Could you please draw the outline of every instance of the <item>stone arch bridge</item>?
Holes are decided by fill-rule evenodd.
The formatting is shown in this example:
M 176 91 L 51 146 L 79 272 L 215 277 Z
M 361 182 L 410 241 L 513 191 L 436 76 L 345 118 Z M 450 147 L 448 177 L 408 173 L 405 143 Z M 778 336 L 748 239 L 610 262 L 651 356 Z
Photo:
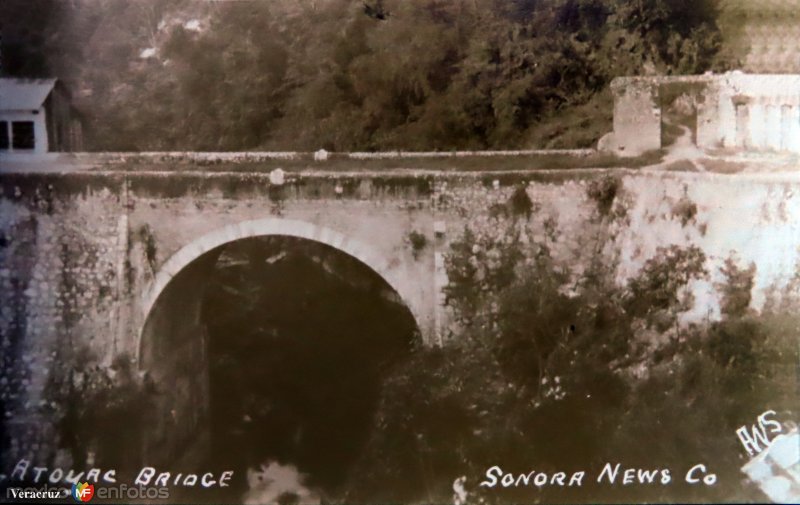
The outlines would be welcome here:
M 275 235 L 295 237 L 324 244 L 360 261 L 383 279 L 410 311 L 426 344 L 439 344 L 448 334 L 450 319 L 442 289 L 448 283 L 444 259 L 450 243 L 468 226 L 489 231 L 507 216 L 510 196 L 522 187 L 532 200 L 533 212 L 524 225 L 530 240 L 544 239 L 548 228 L 553 254 L 578 271 L 601 249 L 622 259 L 618 272 L 621 280 L 635 273 L 661 246 L 695 244 L 706 252 L 712 273 L 732 254 L 758 266 L 753 302 L 756 306 L 795 273 L 800 242 L 800 179 L 793 173 L 735 175 L 616 170 L 468 172 L 404 171 L 370 172 L 290 172 L 279 185 L 268 173 L 132 170 L 101 170 L 54 173 L 0 173 L 0 336 L 3 349 L 2 393 L 7 429 L 5 464 L 20 457 L 45 458 L 57 438 L 48 420 L 58 415 L 58 398 L 54 398 L 53 378 L 67 374 L 76 357 L 106 366 L 122 355 L 147 372 L 146 359 L 160 360 L 163 373 L 160 378 L 164 390 L 170 390 L 170 407 L 159 413 L 158 436 L 177 431 L 181 434 L 152 441 L 163 448 L 158 457 L 175 457 L 197 433 L 202 419 L 204 350 L 194 335 L 202 334 L 198 314 L 204 271 L 220 246 L 245 238 Z M 595 179 L 610 176 L 618 181 L 616 220 L 602 215 L 587 189 Z M 718 308 L 713 299 L 715 284 L 713 279 L 698 287 L 698 315 L 705 317 Z M 162 356 L 151 341 L 164 333 L 183 343 Z M 591 247 L 601 240 L 606 248 Z

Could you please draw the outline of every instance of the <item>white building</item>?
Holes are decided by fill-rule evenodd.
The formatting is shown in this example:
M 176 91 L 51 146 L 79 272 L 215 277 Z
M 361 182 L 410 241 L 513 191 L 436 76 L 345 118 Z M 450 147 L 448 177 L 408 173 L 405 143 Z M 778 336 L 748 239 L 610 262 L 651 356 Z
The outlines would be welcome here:
M 73 118 L 69 95 L 57 79 L 34 79 L 0 78 L 0 154 L 40 154 L 59 151 L 73 151 L 81 149 L 81 132 L 80 123 Z

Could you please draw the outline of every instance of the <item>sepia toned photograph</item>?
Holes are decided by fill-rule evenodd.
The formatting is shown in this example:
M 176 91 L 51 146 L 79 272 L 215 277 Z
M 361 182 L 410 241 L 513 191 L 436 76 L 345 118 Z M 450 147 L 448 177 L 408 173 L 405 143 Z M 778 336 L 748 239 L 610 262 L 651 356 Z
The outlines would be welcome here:
M 800 0 L 0 0 L 0 503 L 49 503 L 285 505 L 360 504 L 461 505 L 671 503 L 800 503 Z

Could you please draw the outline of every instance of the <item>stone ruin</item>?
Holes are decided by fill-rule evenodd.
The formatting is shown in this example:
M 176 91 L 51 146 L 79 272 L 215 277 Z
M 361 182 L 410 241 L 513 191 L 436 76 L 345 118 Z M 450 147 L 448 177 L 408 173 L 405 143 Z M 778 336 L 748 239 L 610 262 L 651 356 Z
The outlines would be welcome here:
M 692 76 L 644 76 L 615 78 L 610 85 L 614 98 L 613 131 L 601 138 L 597 148 L 624 156 L 637 156 L 647 151 L 670 147 L 678 142 L 690 139 L 691 144 L 704 151 L 750 151 L 800 153 L 800 75 L 788 74 L 746 74 L 736 71 L 723 74 L 711 74 Z

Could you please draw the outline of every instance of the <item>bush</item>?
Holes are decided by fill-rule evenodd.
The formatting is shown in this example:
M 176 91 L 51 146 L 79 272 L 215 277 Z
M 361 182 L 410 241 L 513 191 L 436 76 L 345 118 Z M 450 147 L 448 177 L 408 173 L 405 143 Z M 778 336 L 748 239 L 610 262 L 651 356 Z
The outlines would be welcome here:
M 696 245 L 684 249 L 674 245 L 669 247 L 658 247 L 655 256 L 646 262 L 640 274 L 629 281 L 625 301 L 625 310 L 633 316 L 643 318 L 650 324 L 654 322 L 659 314 L 669 313 L 668 322 L 673 323 L 676 319 L 677 313 L 676 308 L 688 309 L 691 301 L 687 298 L 680 299 L 684 288 L 691 280 L 707 274 L 704 264 L 706 259 L 704 254 Z
M 53 373 L 49 380 L 46 394 L 57 410 L 58 426 L 58 439 L 61 447 L 70 451 L 75 468 L 81 468 L 85 465 L 115 468 L 121 473 L 135 470 L 140 463 L 145 406 L 148 402 L 148 393 L 136 376 L 130 358 L 124 355 L 118 356 L 108 369 L 94 364 L 88 349 L 83 348 L 64 363 L 63 374 Z M 93 453 L 94 462 L 88 462 L 89 453 Z
M 422 250 L 427 246 L 428 242 L 427 238 L 424 234 L 414 230 L 409 233 L 408 238 L 409 243 L 412 249 L 412 253 L 415 259 L 417 259 Z
M 797 418 L 795 366 L 800 357 L 796 344 L 799 319 L 796 315 L 766 314 L 758 317 L 730 318 L 704 329 L 696 329 L 673 341 L 666 353 L 653 362 L 648 377 L 635 383 L 619 428 L 608 447 L 618 455 L 625 455 L 632 464 L 651 464 L 655 462 L 685 471 L 697 461 L 708 464 L 718 476 L 718 486 L 710 487 L 688 485 L 680 479 L 675 482 L 675 486 L 656 495 L 647 491 L 625 495 L 625 501 L 739 501 L 763 501 L 764 497 L 754 488 L 739 485 L 743 477 L 740 468 L 748 460 L 735 433 L 740 426 L 752 424 L 760 413 L 774 409 L 782 420 Z
M 681 200 L 676 203 L 672 210 L 672 215 L 681 221 L 682 226 L 685 226 L 694 219 L 698 212 L 697 205 L 691 200 L 684 196 Z
M 483 255 L 483 250 L 501 246 L 467 228 L 461 240 L 454 242 L 447 264 L 459 284 L 449 287 L 449 302 L 469 323 L 458 337 L 442 349 L 422 349 L 404 366 L 398 367 L 386 383 L 374 431 L 358 473 L 360 481 L 352 487 L 349 499 L 372 501 L 401 500 L 445 501 L 452 495 L 452 482 L 461 475 L 479 475 L 488 461 L 525 465 L 532 450 L 548 465 L 579 465 L 575 454 L 593 460 L 602 446 L 596 430 L 610 429 L 612 416 L 597 417 L 598 410 L 619 408 L 626 394 L 625 370 L 638 351 L 626 315 L 613 304 L 609 291 L 589 291 L 573 299 L 559 291 L 567 277 L 556 269 L 543 249 L 527 262 L 518 243 L 512 240 L 504 256 Z M 570 437 L 557 436 L 560 430 L 569 430 Z M 475 272 L 490 272 L 477 280 Z M 501 496 L 512 499 L 525 496 L 510 494 Z M 608 272 L 597 276 L 609 281 Z M 408 484 L 422 482 L 422 489 Z
M 449 502 L 454 480 L 465 475 L 470 503 L 597 501 L 598 496 L 614 501 L 721 501 L 763 498 L 754 487 L 740 487 L 743 456 L 735 430 L 769 408 L 791 417 L 796 410 L 794 371 L 799 358 L 795 339 L 800 329 L 800 317 L 777 314 L 727 318 L 706 328 L 672 329 L 667 343 L 656 347 L 636 336 L 637 321 L 663 311 L 674 320 L 685 307 L 678 293 L 704 272 L 704 256 L 697 248 L 661 250 L 627 286 L 615 287 L 612 269 L 597 262 L 567 295 L 563 288 L 569 276 L 555 268 L 544 248 L 522 248 L 513 240 L 502 269 L 509 275 L 494 283 L 473 275 L 492 260 L 475 247 L 487 238 L 469 229 L 455 242 L 447 266 L 459 284 L 449 291 L 449 303 L 469 324 L 443 348 L 422 349 L 388 376 L 367 451 L 362 454 L 348 500 Z M 512 471 L 588 471 L 582 487 L 488 489 L 476 487 L 488 467 L 495 464 Z M 670 486 L 599 486 L 593 478 L 606 462 L 620 462 L 625 468 L 670 468 L 673 480 Z M 690 486 L 681 478 L 692 464 L 704 462 L 720 477 L 717 486 Z
M 731 317 L 737 317 L 744 316 L 749 309 L 756 270 L 755 264 L 751 263 L 749 267 L 745 269 L 740 268 L 732 258 L 728 258 L 725 262 L 722 272 L 726 279 L 722 287 L 723 298 L 722 296 L 721 310 L 722 314 Z
M 620 189 L 621 183 L 619 178 L 611 175 L 607 175 L 599 179 L 595 179 L 590 182 L 587 188 L 587 197 L 596 202 L 599 214 L 604 217 L 608 215 Z

